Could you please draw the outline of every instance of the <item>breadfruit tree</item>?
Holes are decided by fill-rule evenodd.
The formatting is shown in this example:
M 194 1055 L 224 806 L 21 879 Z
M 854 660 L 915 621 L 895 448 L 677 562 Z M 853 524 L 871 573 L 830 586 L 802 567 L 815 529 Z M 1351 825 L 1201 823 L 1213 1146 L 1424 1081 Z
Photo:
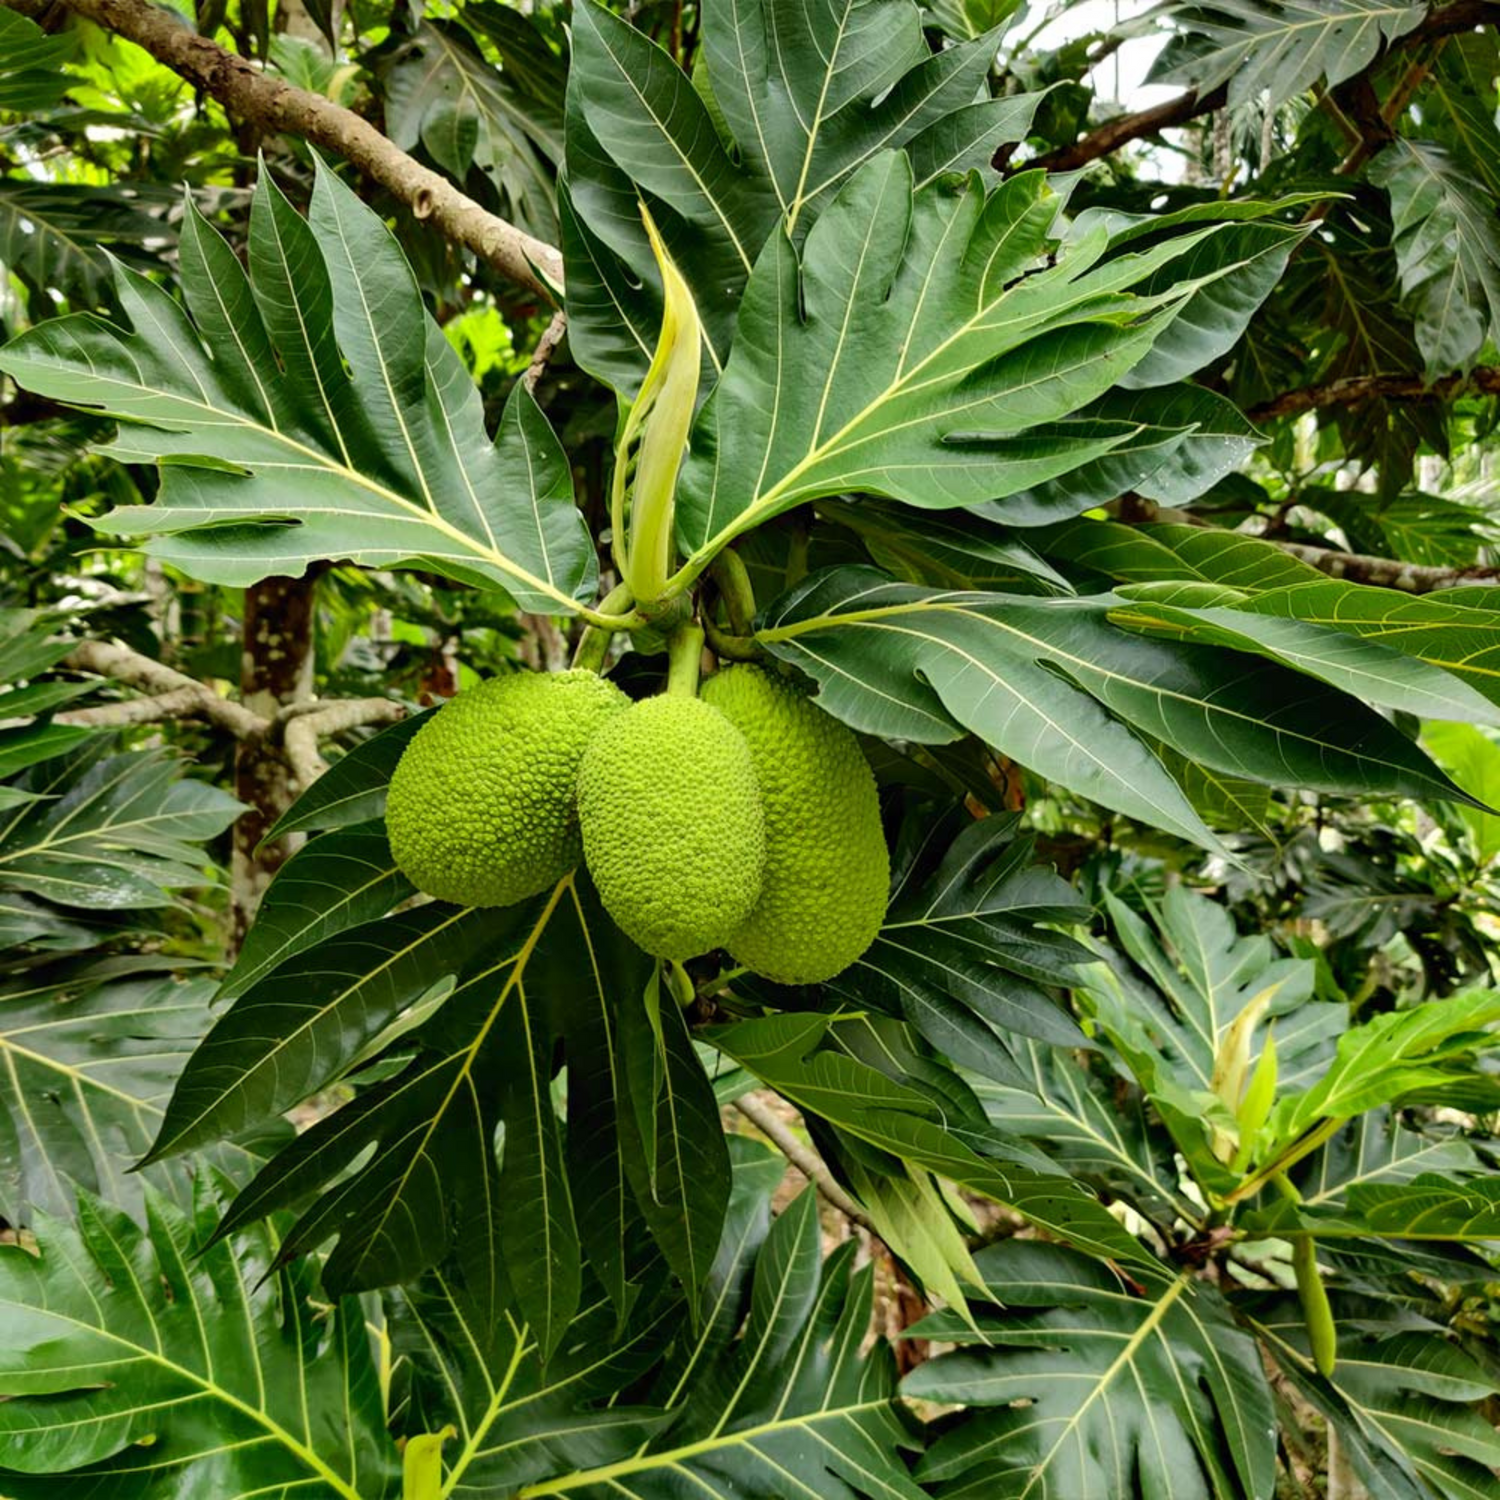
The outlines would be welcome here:
M 643 1496 L 1263 1500 L 1292 1493 L 1459 1500 L 1498 1493 L 1497 1190 L 1500 631 L 1489 489 L 1500 262 L 1495 4 L 1163 4 L 1110 32 L 1057 40 L 1056 17 L 984 0 L 706 0 L 702 5 L 201 5 L 190 18 L 137 0 L 11 0 L 0 12 L 0 425 L 0 778 L 0 1492 L 9 1497 Z M 1168 101 L 1130 113 L 1102 93 L 1108 60 L 1153 35 Z

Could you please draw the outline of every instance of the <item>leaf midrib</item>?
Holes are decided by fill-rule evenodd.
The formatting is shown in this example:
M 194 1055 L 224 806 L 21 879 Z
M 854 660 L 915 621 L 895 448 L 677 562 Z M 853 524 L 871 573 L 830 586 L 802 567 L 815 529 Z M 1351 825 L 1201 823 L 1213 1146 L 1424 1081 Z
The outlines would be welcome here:
M 439 514 L 414 502 L 374 480 L 355 467 L 345 448 L 346 461 L 342 464 L 275 427 L 179 393 L 169 394 L 169 400 L 202 411 L 212 426 L 238 428 L 268 439 L 305 460 L 294 467 L 324 473 L 356 486 L 441 532 L 462 550 L 555 601 L 563 613 L 584 613 L 575 599 L 537 577 L 492 547 L 487 549 Z M 59 400 L 76 410 L 107 416 L 124 423 L 184 437 L 194 436 L 191 428 L 155 423 L 148 419 L 89 402 Z M 144 384 L 133 384 L 118 377 L 91 376 L 92 381 L 155 397 L 163 394 Z M 239 461 L 249 470 L 275 466 L 270 462 L 260 466 L 254 459 Z M 170 455 L 194 468 L 184 454 Z

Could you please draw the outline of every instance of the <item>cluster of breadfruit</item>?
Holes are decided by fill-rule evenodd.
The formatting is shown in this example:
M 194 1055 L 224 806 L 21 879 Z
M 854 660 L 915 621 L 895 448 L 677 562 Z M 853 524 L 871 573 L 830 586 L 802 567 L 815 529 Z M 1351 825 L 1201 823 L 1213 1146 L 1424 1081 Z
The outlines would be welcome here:
M 874 778 L 855 737 L 794 685 L 761 667 L 735 664 L 707 679 L 698 696 L 671 693 L 634 703 L 609 681 L 587 670 L 504 676 L 461 694 L 431 717 L 407 746 L 389 787 L 387 821 L 394 861 L 415 886 L 433 896 L 468 905 L 504 907 L 548 888 L 584 859 L 610 917 L 637 945 L 658 957 L 683 960 L 723 948 L 743 967 L 781 984 L 808 984 L 831 978 L 859 957 L 874 939 L 886 911 L 889 869 Z

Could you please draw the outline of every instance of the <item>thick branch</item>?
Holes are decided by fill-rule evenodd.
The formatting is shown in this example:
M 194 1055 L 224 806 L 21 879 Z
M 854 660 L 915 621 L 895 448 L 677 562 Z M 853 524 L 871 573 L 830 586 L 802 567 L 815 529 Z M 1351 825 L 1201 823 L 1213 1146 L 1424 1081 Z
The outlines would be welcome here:
M 272 131 L 297 135 L 339 154 L 410 207 L 418 219 L 429 219 L 447 239 L 466 247 L 506 277 L 550 297 L 563 282 L 560 252 L 488 211 L 441 176 L 418 163 L 357 114 L 317 94 L 287 84 L 198 34 L 171 12 L 141 0 L 65 0 L 70 9 L 139 46 L 240 118 Z
M 271 728 L 268 721 L 239 705 L 218 696 L 212 689 L 163 664 L 118 645 L 93 640 L 80 645 L 63 660 L 64 667 L 105 676 L 151 693 L 158 702 L 164 697 L 170 700 L 172 711 L 159 717 L 183 717 L 189 711 L 179 705 L 191 694 L 193 711 L 241 740 L 262 737 Z M 80 722 L 76 715 L 94 710 L 80 710 L 69 716 L 59 716 L 65 722 Z M 120 721 L 145 722 L 145 716 Z
M 155 696 L 136 698 L 57 714 L 54 719 L 61 724 L 80 727 L 111 729 L 197 716 L 202 710 L 202 693 L 195 687 L 181 689 Z
M 1025 168 L 1042 167 L 1052 171 L 1072 171 L 1107 155 L 1132 141 L 1158 135 L 1162 130 L 1184 124 L 1197 117 L 1225 107 L 1227 90 L 1223 85 L 1200 97 L 1192 90 L 1162 104 L 1109 120 L 1071 145 L 1064 146 L 1024 164 Z M 1500 24 L 1500 0 L 1458 0 L 1453 4 L 1430 13 L 1421 24 L 1398 39 L 1375 60 L 1377 64 L 1393 50 L 1414 48 L 1426 42 L 1486 25 Z
M 1352 405 L 1375 398 L 1414 400 L 1447 400 L 1466 391 L 1500 395 L 1500 367 L 1480 366 L 1468 372 L 1445 376 L 1429 382 L 1419 375 L 1383 375 L 1351 377 L 1321 385 L 1305 387 L 1285 393 L 1245 412 L 1251 421 L 1258 423 L 1332 406 Z
M 734 1107 L 750 1121 L 817 1189 L 830 1204 L 852 1221 L 872 1233 L 878 1233 L 869 1215 L 840 1185 L 825 1162 L 808 1146 L 804 1144 L 778 1115 L 757 1095 L 751 1094 L 734 1101 Z
M 405 717 L 407 712 L 401 704 L 386 699 L 356 699 L 331 702 L 290 716 L 284 721 L 283 748 L 300 790 L 305 791 L 328 767 L 318 751 L 318 739 L 364 725 L 393 723 Z M 299 709 L 307 710 L 310 706 L 298 705 Z

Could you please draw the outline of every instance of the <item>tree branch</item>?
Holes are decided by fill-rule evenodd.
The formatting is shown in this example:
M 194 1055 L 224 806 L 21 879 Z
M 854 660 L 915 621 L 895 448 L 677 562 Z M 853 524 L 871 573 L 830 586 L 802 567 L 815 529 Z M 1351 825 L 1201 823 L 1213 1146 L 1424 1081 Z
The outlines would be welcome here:
M 1223 108 L 1227 100 L 1227 88 L 1222 85 L 1200 98 L 1193 89 L 1165 103 L 1109 120 L 1071 145 L 1063 146 L 1023 164 L 1024 169 L 1041 167 L 1054 172 L 1075 170 L 1109 154 L 1132 141 L 1158 135 L 1162 130 L 1182 125 L 1199 116 Z M 1454 4 L 1432 12 L 1418 26 L 1382 50 L 1371 66 L 1379 65 L 1392 51 L 1412 48 L 1429 41 L 1488 25 L 1500 24 L 1500 0 L 1455 0 Z
M 184 717 L 190 712 L 201 716 L 241 740 L 263 737 L 270 729 L 270 722 L 240 705 L 220 697 L 208 686 L 125 647 L 100 641 L 85 641 L 62 661 L 62 665 L 74 670 L 91 672 L 141 689 L 151 694 L 159 710 L 163 699 L 168 700 L 169 710 L 155 717 Z M 118 710 L 132 709 L 132 716 L 102 722 L 139 723 L 154 717 L 131 705 L 109 705 Z M 60 722 L 71 723 L 86 722 L 77 715 L 101 712 L 97 710 L 80 710 L 57 716 Z M 190 697 L 191 709 L 183 706 Z
M 1394 589 L 1412 594 L 1424 594 L 1470 584 L 1494 584 L 1500 581 L 1500 568 L 1484 565 L 1445 568 L 1265 537 L 1282 551 L 1338 579 Z M 1191 511 L 1161 506 L 1140 496 L 1124 496 L 1116 511 L 1116 519 L 1127 525 L 1173 524 L 1212 528 L 1212 523 Z
M 201 693 L 195 688 L 183 688 L 159 695 L 131 699 L 60 713 L 55 716 L 55 722 L 70 726 L 107 729 L 195 716 L 201 711 L 202 703 Z
M 566 313 L 558 310 L 537 342 L 529 367 L 522 378 L 527 391 L 533 391 L 558 347 L 566 334 L 567 326 Z
M 353 728 L 373 724 L 394 723 L 406 717 L 406 708 L 394 701 L 376 698 L 343 700 L 315 706 L 297 705 L 301 711 L 285 718 L 282 737 L 285 755 L 301 790 L 305 791 L 328 768 L 318 749 L 318 740 Z
M 1024 162 L 1021 169 L 1042 168 L 1054 172 L 1075 170 L 1111 153 L 1131 141 L 1157 135 L 1164 129 L 1180 126 L 1201 115 L 1222 108 L 1227 100 L 1227 86 L 1219 86 L 1200 100 L 1194 89 L 1150 108 L 1117 117 L 1103 124 L 1071 145 L 1057 148 L 1043 156 Z
M 829 1203 L 848 1218 L 873 1234 L 879 1235 L 869 1215 L 840 1185 L 825 1162 L 796 1136 L 783 1120 L 757 1095 L 751 1094 L 734 1101 L 734 1107 L 777 1147 L 793 1166 L 797 1168 Z
M 464 246 L 509 279 L 553 298 L 563 282 L 560 252 L 483 208 L 443 177 L 418 163 L 360 116 L 322 96 L 285 83 L 193 31 L 180 17 L 145 0 L 64 0 L 69 9 L 142 48 L 200 90 L 217 99 L 230 113 L 273 132 L 297 135 L 341 155 L 411 208 L 417 219 L 428 219 L 447 239 Z
M 1332 406 L 1351 405 L 1377 398 L 1416 400 L 1447 400 L 1467 390 L 1488 394 L 1500 394 L 1500 366 L 1479 366 L 1466 373 L 1451 374 L 1429 382 L 1417 374 L 1358 376 L 1290 391 L 1248 410 L 1246 414 L 1252 422 L 1258 423 Z
M 1493 584 L 1500 576 L 1500 568 L 1480 565 L 1466 568 L 1453 568 L 1417 564 L 1389 558 L 1346 552 L 1288 541 L 1277 541 L 1276 545 L 1289 554 L 1338 579 L 1394 589 L 1413 594 L 1424 594 L 1467 584 Z

